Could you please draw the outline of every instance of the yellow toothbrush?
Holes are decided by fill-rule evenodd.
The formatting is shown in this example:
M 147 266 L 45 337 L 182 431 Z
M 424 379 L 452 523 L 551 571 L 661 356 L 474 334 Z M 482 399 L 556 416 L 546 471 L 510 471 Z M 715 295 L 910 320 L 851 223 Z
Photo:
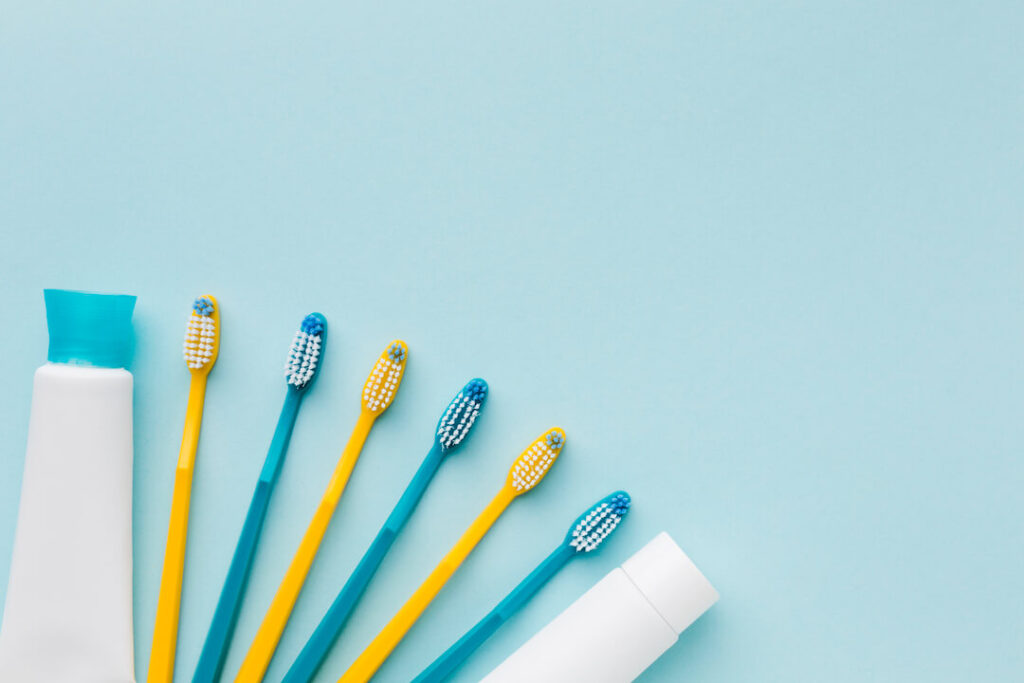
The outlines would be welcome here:
M 373 423 L 391 403 L 402 379 L 408 354 L 407 346 L 402 340 L 395 340 L 381 354 L 363 387 L 361 412 L 351 436 L 336 466 L 326 490 L 242 664 L 235 679 L 236 683 L 259 683 L 263 678 L 309 571 L 334 511 L 346 486 Z
M 147 677 L 148 683 L 171 683 L 173 678 L 185 555 L 191 488 L 208 375 L 217 357 L 219 346 L 220 325 L 218 304 L 213 296 L 205 295 L 196 299 L 187 324 L 184 345 L 184 359 L 191 374 L 190 388 L 182 439 L 173 490 L 169 525 Z
M 423 583 L 342 676 L 337 683 L 364 683 L 372 678 L 379 668 L 493 524 L 516 497 L 536 486 L 545 475 L 560 453 L 565 441 L 565 434 L 561 429 L 555 428 L 549 430 L 529 446 L 515 461 L 502 488 Z

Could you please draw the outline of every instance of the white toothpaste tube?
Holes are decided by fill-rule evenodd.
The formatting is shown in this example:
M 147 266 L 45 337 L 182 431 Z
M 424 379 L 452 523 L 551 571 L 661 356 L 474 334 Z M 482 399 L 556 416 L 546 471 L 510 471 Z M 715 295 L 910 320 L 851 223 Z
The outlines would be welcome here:
M 35 372 L 25 463 L 15 538 L 0 636 L 0 681 L 15 683 L 133 683 L 132 560 L 131 514 L 133 449 L 132 424 L 133 378 L 126 368 L 133 345 L 131 317 L 136 297 L 48 290 L 44 292 L 50 338 L 48 362 Z
M 572 681 L 591 683 L 627 683 L 634 680 L 677 641 L 683 631 L 718 600 L 718 593 L 667 533 L 661 533 L 619 567 L 608 574 L 484 678 L 480 683 L 566 683 Z

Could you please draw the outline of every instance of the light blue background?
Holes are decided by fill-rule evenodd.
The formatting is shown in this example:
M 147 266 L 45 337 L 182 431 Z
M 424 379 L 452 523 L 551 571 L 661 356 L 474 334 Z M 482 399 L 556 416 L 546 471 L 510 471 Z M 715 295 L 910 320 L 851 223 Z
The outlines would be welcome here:
M 170 496 L 188 382 L 179 347 L 191 297 L 209 290 L 223 303 L 223 347 L 210 384 L 195 485 L 179 652 L 179 680 L 188 680 L 283 396 L 280 371 L 292 332 L 305 312 L 322 309 L 332 324 L 322 378 L 307 399 L 272 506 L 228 668 L 235 671 L 356 418 L 359 389 L 378 352 L 395 336 L 409 342 L 411 362 L 397 401 L 373 431 L 269 674 L 277 681 L 372 537 L 430 444 L 434 423 L 453 392 L 475 374 L 492 383 L 491 403 L 467 449 L 445 465 L 363 601 L 319 680 L 333 681 L 398 607 L 496 490 L 518 450 L 550 425 L 568 430 L 565 456 L 542 486 L 512 507 L 389 661 L 378 680 L 406 681 L 496 601 L 560 539 L 572 517 L 618 486 L 634 494 L 635 512 L 601 555 L 572 565 L 472 660 L 457 681 L 476 681 L 581 592 L 662 529 L 672 534 L 719 589 L 723 598 L 642 681 L 1018 681 L 1024 669 L 1022 390 L 1024 208 L 1022 10 L 1017 2 L 358 3 L 32 3 L 0 4 L 0 283 L 6 327 L 0 359 L 0 585 L 6 586 L 33 370 L 44 358 L 43 286 L 137 293 L 135 536 L 137 668 L 145 676 Z

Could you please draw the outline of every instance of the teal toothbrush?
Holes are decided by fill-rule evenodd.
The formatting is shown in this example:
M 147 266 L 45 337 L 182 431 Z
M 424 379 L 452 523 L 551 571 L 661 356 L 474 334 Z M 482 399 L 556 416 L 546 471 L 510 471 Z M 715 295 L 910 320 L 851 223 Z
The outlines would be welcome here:
M 433 445 L 393 510 L 337 597 L 285 676 L 282 683 L 304 683 L 311 681 L 340 633 L 358 601 L 401 529 L 409 518 L 445 457 L 464 442 L 485 403 L 488 387 L 483 379 L 473 379 L 453 398 L 439 421 Z
M 272 492 L 280 473 L 301 402 L 304 395 L 312 384 L 321 362 L 321 355 L 326 336 L 326 320 L 320 313 L 311 313 L 305 317 L 294 337 L 285 369 L 286 395 L 269 450 L 259 477 L 200 656 L 192 683 L 212 683 L 219 680 L 235 625 Z
M 574 523 L 563 542 L 489 613 L 414 679 L 412 683 L 437 683 L 447 678 L 515 613 L 531 600 L 544 584 L 576 556 L 593 552 L 617 527 L 630 507 L 630 497 L 623 491 L 618 491 L 600 500 Z

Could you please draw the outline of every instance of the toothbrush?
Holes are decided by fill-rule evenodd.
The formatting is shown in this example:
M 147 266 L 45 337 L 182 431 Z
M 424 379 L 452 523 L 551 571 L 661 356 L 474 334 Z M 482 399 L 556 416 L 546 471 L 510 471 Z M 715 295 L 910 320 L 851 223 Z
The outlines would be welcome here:
M 403 377 L 408 351 L 404 341 L 395 340 L 382 352 L 364 385 L 362 396 L 362 408 L 352 434 L 338 461 L 327 488 L 242 664 L 235 679 L 236 683 L 260 683 L 273 655 L 333 515 L 374 422 L 390 405 Z
M 320 365 L 322 349 L 326 339 L 326 320 L 320 313 L 311 313 L 305 317 L 294 337 L 285 369 L 286 393 L 284 404 L 262 469 L 240 535 L 200 656 L 192 683 L 212 683 L 219 679 L 235 624 L 272 491 L 279 475 L 302 399 L 312 384 Z
M 484 405 L 488 389 L 486 382 L 481 379 L 472 379 L 451 401 L 440 419 L 435 433 L 433 445 L 393 510 L 322 620 L 284 677 L 282 683 L 309 683 L 318 670 L 354 608 L 403 526 L 411 516 L 424 492 L 442 463 L 443 459 L 464 442 Z
M 174 671 L 191 489 L 208 376 L 216 360 L 219 349 L 220 322 L 218 305 L 214 296 L 206 295 L 196 299 L 187 323 L 184 344 L 184 359 L 191 376 L 185 422 L 173 489 L 170 518 L 147 676 L 148 683 L 171 683 Z
M 595 551 L 618 526 L 629 509 L 631 501 L 629 495 L 623 491 L 617 491 L 600 500 L 575 521 L 562 543 L 519 584 L 489 613 L 411 682 L 414 683 L 439 683 L 447 678 L 481 645 L 503 625 L 508 619 L 529 602 L 538 591 L 573 558 Z
M 433 571 L 384 628 L 341 677 L 338 683 L 363 683 L 369 681 L 426 608 L 493 524 L 515 498 L 536 486 L 547 473 L 564 446 L 565 434 L 561 429 L 555 428 L 548 431 L 531 444 L 515 461 L 502 488 Z

